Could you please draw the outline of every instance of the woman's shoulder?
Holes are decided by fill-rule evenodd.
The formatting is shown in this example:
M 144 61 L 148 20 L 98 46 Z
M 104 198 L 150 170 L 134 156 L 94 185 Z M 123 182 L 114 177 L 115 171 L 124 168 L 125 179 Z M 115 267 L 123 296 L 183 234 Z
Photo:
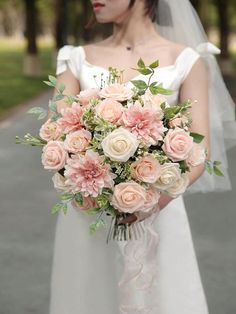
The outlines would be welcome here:
M 189 46 L 169 40 L 161 36 L 159 36 L 158 40 L 158 44 L 162 46 L 166 51 L 166 52 L 170 57 L 173 61 L 177 59 L 180 55 L 186 51 L 191 50 L 193 49 L 189 47 Z

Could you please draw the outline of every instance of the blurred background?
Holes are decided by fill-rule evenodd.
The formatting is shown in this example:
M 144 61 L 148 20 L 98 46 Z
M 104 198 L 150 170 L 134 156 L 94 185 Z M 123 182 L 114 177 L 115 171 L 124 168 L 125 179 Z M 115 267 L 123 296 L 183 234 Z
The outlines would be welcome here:
M 51 215 L 50 209 L 57 200 L 57 195 L 53 188 L 51 175 L 42 170 L 39 150 L 14 144 L 15 135 L 24 135 L 27 131 L 36 135 L 41 123 L 25 113 L 28 109 L 37 105 L 46 107 L 52 91 L 43 83 L 48 74 L 55 74 L 55 62 L 58 49 L 66 44 L 79 45 L 106 37 L 111 31 L 111 26 L 99 25 L 90 30 L 84 29 L 91 16 L 90 0 L 0 0 L 0 171 L 0 314 L 25 314 L 29 313 L 40 314 L 48 313 L 50 293 L 50 279 L 53 251 L 54 236 L 56 224 L 56 216 Z M 228 151 L 230 174 L 232 181 L 232 191 L 221 193 L 197 194 L 185 196 L 185 200 L 197 256 L 209 307 L 210 314 L 236 314 L 236 231 L 235 224 L 236 218 L 235 201 L 236 172 L 235 168 L 236 150 L 234 146 Z M 210 41 L 221 49 L 221 54 L 218 59 L 227 86 L 234 100 L 236 100 L 236 0 L 191 0 L 199 14 Z

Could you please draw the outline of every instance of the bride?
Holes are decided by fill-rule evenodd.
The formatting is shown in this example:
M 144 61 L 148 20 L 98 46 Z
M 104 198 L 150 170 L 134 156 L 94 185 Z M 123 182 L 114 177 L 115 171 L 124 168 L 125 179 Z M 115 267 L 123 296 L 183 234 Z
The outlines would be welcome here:
M 91 217 L 82 215 L 71 205 L 66 216 L 60 212 L 57 221 L 51 283 L 50 314 L 116 314 L 121 313 L 138 314 L 208 314 L 208 309 L 199 271 L 184 203 L 182 196 L 175 199 L 162 195 L 160 203 L 160 212 L 154 223 L 153 227 L 159 238 L 157 254 L 152 268 L 147 268 L 146 276 L 155 282 L 150 290 L 137 290 L 134 284 L 127 289 L 118 284 L 124 268 L 129 261 L 126 244 L 114 242 L 105 243 L 106 231 L 100 231 L 94 236 L 89 235 L 88 224 Z M 194 25 L 199 23 L 188 0 L 91 0 L 95 20 L 100 23 L 113 23 L 113 32 L 111 36 L 102 41 L 84 46 L 64 46 L 58 53 L 57 65 L 58 85 L 62 82 L 66 85 L 65 93 L 75 95 L 88 88 L 97 87 L 94 76 L 107 75 L 109 66 L 124 70 L 123 82 L 132 88 L 131 80 L 139 78 L 145 80 L 146 76 L 138 75 L 134 69 L 140 56 L 148 65 L 158 58 L 160 65 L 155 71 L 154 80 L 163 83 L 164 87 L 172 89 L 174 93 L 166 98 L 170 105 L 189 99 L 198 101 L 191 109 L 192 131 L 205 135 L 204 144 L 210 156 L 210 129 L 209 118 L 213 114 L 210 106 L 212 93 L 210 78 L 213 68 L 216 69 L 215 60 L 212 54 L 218 52 L 217 48 L 206 41 L 200 25 L 194 30 Z M 204 170 L 202 166 L 198 166 L 189 174 L 190 186 L 201 176 Z M 205 179 L 205 187 L 200 188 L 208 190 L 215 188 L 215 179 Z M 131 215 L 123 223 L 135 223 L 138 217 Z M 150 243 L 140 241 L 140 247 L 147 248 Z M 59 111 L 64 107 L 65 103 L 61 101 L 57 103 Z M 181 28 L 181 24 L 188 20 L 189 24 Z M 229 98 L 225 88 L 222 94 Z M 195 31 L 202 35 L 200 40 Z M 220 85 L 222 80 L 218 72 Z M 222 124 L 218 123 L 218 131 Z M 216 151 L 211 148 L 211 154 Z

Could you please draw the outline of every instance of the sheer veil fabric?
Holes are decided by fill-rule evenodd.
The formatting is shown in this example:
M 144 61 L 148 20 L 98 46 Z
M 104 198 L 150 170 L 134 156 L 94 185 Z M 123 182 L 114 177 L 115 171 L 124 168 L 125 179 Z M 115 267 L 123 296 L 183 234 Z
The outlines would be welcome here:
M 203 57 L 207 65 L 209 76 L 209 100 L 211 147 L 211 153 L 212 159 L 221 161 L 224 174 L 224 178 L 218 178 L 205 173 L 187 190 L 190 192 L 201 192 L 222 191 L 231 190 L 231 185 L 228 172 L 228 163 L 226 154 L 226 150 L 231 144 L 235 145 L 236 136 L 235 109 L 235 105 L 226 87 L 214 54 L 219 54 L 220 50 L 212 44 L 208 42 L 208 39 L 200 20 L 189 0 L 160 0 L 157 10 L 157 30 L 162 36 L 172 41 L 180 43 L 193 48 Z M 234 141 L 226 141 L 231 139 Z

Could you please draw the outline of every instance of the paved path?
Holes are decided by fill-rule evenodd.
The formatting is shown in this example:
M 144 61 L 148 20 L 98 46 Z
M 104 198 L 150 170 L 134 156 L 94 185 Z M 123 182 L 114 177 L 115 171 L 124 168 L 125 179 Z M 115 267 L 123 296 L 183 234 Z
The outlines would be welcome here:
M 43 170 L 40 161 L 40 149 L 14 144 L 16 135 L 23 135 L 29 131 L 33 134 L 37 133 L 40 124 L 30 115 L 26 115 L 27 106 L 12 117 L 0 123 L 0 198 L 1 202 L 0 207 L 0 314 L 48 314 L 50 276 L 56 216 L 51 216 L 50 209 L 57 199 L 57 194 L 54 190 L 51 181 L 51 175 Z M 236 148 L 229 150 L 229 159 L 234 191 L 218 194 L 194 195 L 186 197 L 186 204 L 194 242 L 204 285 L 211 314 L 236 314 L 236 230 L 235 226 L 236 216 L 235 203 L 236 181 L 236 168 L 234 164 L 236 157 Z M 45 94 L 34 101 L 34 105 L 47 104 L 49 94 Z M 34 106 L 30 103 L 28 107 Z

